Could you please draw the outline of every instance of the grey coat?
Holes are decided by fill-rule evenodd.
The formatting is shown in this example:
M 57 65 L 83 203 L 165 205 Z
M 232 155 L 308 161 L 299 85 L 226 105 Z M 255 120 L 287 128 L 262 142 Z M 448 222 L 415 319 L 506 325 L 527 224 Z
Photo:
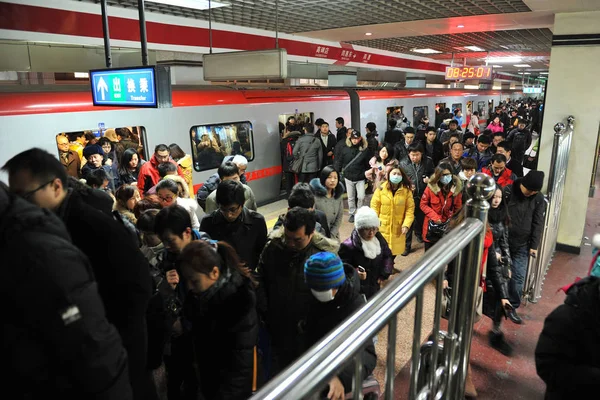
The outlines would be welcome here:
M 300 136 L 294 147 L 293 153 L 294 157 L 299 157 L 305 154 L 302 166 L 302 173 L 312 173 L 320 171 L 323 158 L 323 152 L 320 138 L 310 134 L 305 134 Z
M 334 197 L 327 197 L 327 191 L 318 178 L 315 178 L 310 181 L 311 188 L 315 195 L 315 208 L 325 213 L 330 230 L 331 238 L 339 240 L 339 229 L 341 225 L 344 211 L 343 198 L 342 196 L 345 191 L 344 187 L 339 181 L 335 191 Z

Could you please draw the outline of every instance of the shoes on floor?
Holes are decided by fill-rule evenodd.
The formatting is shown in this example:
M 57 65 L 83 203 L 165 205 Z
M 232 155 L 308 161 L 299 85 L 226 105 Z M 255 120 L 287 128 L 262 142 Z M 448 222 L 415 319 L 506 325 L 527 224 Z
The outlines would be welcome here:
M 522 318 L 518 315 L 516 310 L 513 309 L 513 310 L 508 313 L 508 317 L 513 323 L 518 324 L 523 324 L 523 322 Z
M 411 251 L 411 249 L 405 249 L 405 251 L 400 255 L 404 257 L 405 257 L 409 255 Z
M 418 235 L 416 235 L 416 239 L 419 243 L 423 243 L 424 242 L 422 238 Z
M 478 394 L 474 385 L 472 381 L 472 373 L 470 364 L 469 364 L 467 373 L 465 381 L 465 396 L 468 398 L 476 398 Z
M 354 217 L 355 219 L 354 215 L 350 215 L 349 219 L 348 220 L 349 223 L 354 223 Z
M 489 339 L 489 343 L 491 347 L 497 350 L 502 354 L 509 357 L 513 354 L 513 349 L 511 345 L 507 343 L 502 332 L 497 333 L 490 331 L 488 335 Z

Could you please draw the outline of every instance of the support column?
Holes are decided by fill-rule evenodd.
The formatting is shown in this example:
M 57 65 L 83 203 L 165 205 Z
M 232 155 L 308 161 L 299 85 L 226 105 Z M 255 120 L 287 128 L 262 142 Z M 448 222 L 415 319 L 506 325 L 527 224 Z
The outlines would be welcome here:
M 573 115 L 577 122 L 572 140 L 562 205 L 568 207 L 561 215 L 557 243 L 557 249 L 579 252 L 582 241 L 587 211 L 589 184 L 594 167 L 595 154 L 599 131 L 599 124 L 597 107 L 600 84 L 597 74 L 597 67 L 600 63 L 600 27 L 598 23 L 600 19 L 600 12 L 556 13 L 548 83 L 544 107 L 544 120 L 539 152 L 538 169 L 548 172 L 550 168 L 550 161 L 554 134 L 553 127 L 558 122 L 564 122 L 569 115 Z
M 357 72 L 355 68 L 344 67 L 342 66 L 330 66 L 328 72 L 328 87 L 357 87 Z

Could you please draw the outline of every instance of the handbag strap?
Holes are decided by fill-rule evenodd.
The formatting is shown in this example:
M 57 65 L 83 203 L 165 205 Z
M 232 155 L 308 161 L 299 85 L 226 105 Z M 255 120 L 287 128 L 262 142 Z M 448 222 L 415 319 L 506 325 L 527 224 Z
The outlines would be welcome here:
M 306 149 L 305 149 L 300 157 L 300 158 L 304 158 L 306 154 L 314 142 L 316 138 L 314 135 L 313 138 L 310 142 Z
M 342 175 L 346 169 L 361 156 L 362 152 L 362 151 L 359 150 L 358 154 L 343 168 L 342 169 Z

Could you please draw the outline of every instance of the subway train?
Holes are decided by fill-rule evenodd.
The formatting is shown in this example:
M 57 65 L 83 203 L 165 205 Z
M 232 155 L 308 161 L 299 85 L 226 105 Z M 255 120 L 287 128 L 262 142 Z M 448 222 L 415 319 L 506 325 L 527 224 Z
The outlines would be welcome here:
M 195 191 L 219 166 L 219 158 L 213 155 L 244 154 L 249 160 L 246 176 L 259 204 L 264 204 L 279 198 L 281 183 L 280 132 L 288 117 L 293 116 L 301 122 L 314 122 L 319 117 L 330 123 L 330 128 L 335 134 L 335 118 L 343 117 L 346 125 L 363 132 L 368 121 L 376 123 L 380 141 L 386 129 L 388 119 L 406 117 L 412 126 L 417 126 L 422 115 L 428 115 L 432 125 L 436 118 L 436 107 L 463 110 L 465 125 L 469 111 L 479 111 L 481 119 L 485 119 L 494 106 L 521 93 L 508 91 L 449 89 L 362 90 L 310 89 L 238 89 L 212 87 L 204 89 L 172 89 L 172 108 L 131 108 L 94 106 L 90 91 L 71 91 L 0 93 L 0 166 L 17 153 L 32 147 L 38 147 L 58 155 L 55 140 L 56 134 L 84 131 L 101 135 L 105 129 L 124 127 L 137 127 L 147 159 L 151 154 L 155 145 L 177 143 L 186 153 L 195 155 L 193 179 Z M 0 179 L 6 182 L 6 176 L 2 175 Z

